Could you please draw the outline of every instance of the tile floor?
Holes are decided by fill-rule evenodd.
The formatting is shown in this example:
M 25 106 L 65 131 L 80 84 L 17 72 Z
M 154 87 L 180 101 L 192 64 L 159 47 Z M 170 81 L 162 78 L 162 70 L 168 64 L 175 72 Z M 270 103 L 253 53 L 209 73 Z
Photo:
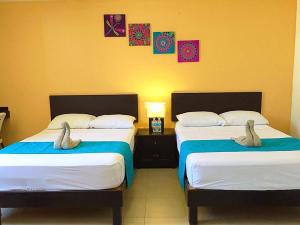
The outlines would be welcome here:
M 123 225 L 187 225 L 187 210 L 183 193 L 179 186 L 175 169 L 141 169 L 136 171 L 136 175 L 133 187 L 126 191 L 124 200 L 125 204 L 123 211 L 124 220 Z M 300 225 L 300 208 L 286 208 L 280 209 L 276 208 L 258 209 L 242 209 L 224 208 L 220 209 L 208 208 L 198 208 L 199 219 L 198 224 L 203 225 L 296 225 Z M 4 209 L 3 225 L 111 225 L 111 213 L 110 209 L 104 208 L 103 209 L 87 210 L 63 210 L 59 209 L 57 210 L 9 209 Z

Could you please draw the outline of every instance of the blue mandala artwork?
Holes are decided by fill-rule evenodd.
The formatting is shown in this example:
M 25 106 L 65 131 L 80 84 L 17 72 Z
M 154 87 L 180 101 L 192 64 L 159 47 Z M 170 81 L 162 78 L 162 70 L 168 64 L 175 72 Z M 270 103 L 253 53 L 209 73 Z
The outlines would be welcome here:
M 175 33 L 173 32 L 153 32 L 153 53 L 156 54 L 171 54 L 175 53 Z

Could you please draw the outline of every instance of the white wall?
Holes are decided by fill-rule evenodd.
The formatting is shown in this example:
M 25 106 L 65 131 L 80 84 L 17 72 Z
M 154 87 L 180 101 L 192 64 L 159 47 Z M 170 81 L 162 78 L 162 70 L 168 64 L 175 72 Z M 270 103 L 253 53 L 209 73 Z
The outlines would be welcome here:
M 300 137 L 300 0 L 298 0 L 297 3 L 297 17 L 296 44 L 295 51 L 294 70 L 293 91 L 292 109 L 291 130 L 292 135 L 299 137 Z

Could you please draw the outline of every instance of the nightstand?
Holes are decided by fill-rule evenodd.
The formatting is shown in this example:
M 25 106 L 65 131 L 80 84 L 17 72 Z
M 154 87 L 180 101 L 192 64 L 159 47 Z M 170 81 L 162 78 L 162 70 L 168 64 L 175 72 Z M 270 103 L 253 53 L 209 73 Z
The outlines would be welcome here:
M 137 133 L 135 137 L 135 142 L 134 163 L 136 168 L 176 168 L 178 165 L 178 152 L 177 148 L 176 137 L 174 129 L 166 128 L 162 134 L 156 133 L 150 133 L 148 129 L 138 129 Z

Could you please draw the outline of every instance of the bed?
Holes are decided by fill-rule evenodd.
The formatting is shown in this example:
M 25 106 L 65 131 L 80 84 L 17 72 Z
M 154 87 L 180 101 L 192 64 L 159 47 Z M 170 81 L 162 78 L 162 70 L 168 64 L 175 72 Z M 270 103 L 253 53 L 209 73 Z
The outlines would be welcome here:
M 117 153 L 108 153 L 66 154 L 4 154 L 0 155 L 1 172 L 0 177 L 1 182 L 0 189 L 0 208 L 86 208 L 111 207 L 113 211 L 113 225 L 120 225 L 122 221 L 121 208 L 123 204 L 123 191 L 126 186 L 126 176 L 125 169 L 126 165 L 123 156 Z M 84 95 L 62 96 L 50 96 L 51 119 L 58 115 L 70 113 L 82 113 L 91 114 L 96 116 L 106 114 L 124 114 L 133 116 L 138 120 L 138 115 L 137 94 L 122 95 Z M 128 144 L 133 152 L 135 128 L 130 129 L 72 129 L 72 138 L 76 139 L 79 138 L 84 142 L 103 142 L 116 141 Z M 22 143 L 49 142 L 53 141 L 60 130 L 45 130 L 22 141 Z
M 222 207 L 227 206 L 300 206 L 300 159 L 300 151 L 253 152 L 248 151 L 246 152 L 226 152 L 192 153 L 186 159 L 184 182 L 187 202 L 189 209 L 189 224 L 197 224 L 197 206 L 204 206 Z M 261 111 L 262 92 L 232 92 L 230 93 L 172 93 L 172 120 L 176 122 L 176 115 L 186 112 L 195 111 L 211 111 L 219 114 L 227 111 L 236 110 L 249 110 L 259 112 Z M 177 141 L 179 152 L 182 143 L 188 140 L 216 140 L 229 139 L 243 132 L 245 128 L 240 126 L 192 127 L 184 127 L 177 123 L 176 128 Z M 258 125 L 254 128 L 261 138 L 287 138 L 289 136 L 267 125 Z

